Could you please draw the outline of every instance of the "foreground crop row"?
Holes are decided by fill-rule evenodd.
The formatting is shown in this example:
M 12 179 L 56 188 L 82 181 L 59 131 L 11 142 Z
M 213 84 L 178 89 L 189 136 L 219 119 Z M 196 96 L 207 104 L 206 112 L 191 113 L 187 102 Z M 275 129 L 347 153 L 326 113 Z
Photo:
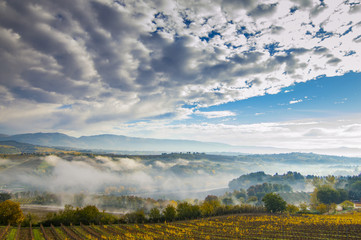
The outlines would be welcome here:
M 0 228 L 0 239 L 7 239 L 11 240 L 20 239 L 31 239 L 60 240 L 71 239 L 75 240 L 90 239 L 361 239 L 361 213 L 355 213 L 353 214 L 328 216 L 314 215 L 291 216 L 285 215 L 238 215 L 218 217 L 203 219 L 178 222 L 153 224 L 131 224 L 109 225 L 97 225 L 87 226 L 83 225 L 73 226 L 45 227 L 41 226 L 36 228 L 31 226 L 26 228 L 6 226 Z

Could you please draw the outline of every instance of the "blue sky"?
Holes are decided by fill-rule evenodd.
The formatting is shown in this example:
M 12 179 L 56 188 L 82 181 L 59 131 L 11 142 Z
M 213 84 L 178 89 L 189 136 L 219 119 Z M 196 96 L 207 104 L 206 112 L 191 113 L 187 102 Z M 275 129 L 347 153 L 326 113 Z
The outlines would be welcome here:
M 110 0 L 66 0 L 62 1 L 36 0 L 0 0 L 0 129 L 0 133 L 13 134 L 28 132 L 60 132 L 75 136 L 102 134 L 115 134 L 141 137 L 185 139 L 228 143 L 234 145 L 265 146 L 288 148 L 359 148 L 361 141 L 360 83 L 361 41 L 361 1 L 325 0 L 286 0 L 282 1 L 266 0 L 248 1 L 221 0 L 211 1 L 160 0 L 155 1 L 135 0 L 114 1 Z
M 223 111 L 228 111 L 233 112 L 236 116 L 227 117 L 226 122 L 234 123 L 249 124 L 253 123 L 287 121 L 305 118 L 322 118 L 337 117 L 354 113 L 360 113 L 361 107 L 361 74 L 357 73 L 348 73 L 342 76 L 332 77 L 321 77 L 316 80 L 309 81 L 304 83 L 300 83 L 284 88 L 277 94 L 268 94 L 239 101 L 232 102 L 206 108 L 198 109 L 202 112 Z M 204 121 L 208 118 L 194 114 L 189 121 Z M 215 123 L 220 119 L 213 119 Z M 220 121 L 224 122 L 225 118 Z

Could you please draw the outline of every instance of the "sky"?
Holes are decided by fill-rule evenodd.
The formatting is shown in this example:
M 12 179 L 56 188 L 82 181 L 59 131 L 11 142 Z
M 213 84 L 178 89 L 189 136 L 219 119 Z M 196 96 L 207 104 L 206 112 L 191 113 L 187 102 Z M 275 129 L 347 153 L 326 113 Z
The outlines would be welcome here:
M 361 4 L 359 0 L 294 0 L 268 1 L 238 0 L 192 1 L 158 0 L 150 1 L 128 0 L 27 0 L 0 1 L 0 133 L 9 134 L 36 132 L 60 132 L 77 137 L 84 135 L 115 134 L 139 137 L 198 140 L 244 146 L 263 146 L 289 148 L 334 148 L 343 147 L 358 148 L 361 143 L 361 44 Z

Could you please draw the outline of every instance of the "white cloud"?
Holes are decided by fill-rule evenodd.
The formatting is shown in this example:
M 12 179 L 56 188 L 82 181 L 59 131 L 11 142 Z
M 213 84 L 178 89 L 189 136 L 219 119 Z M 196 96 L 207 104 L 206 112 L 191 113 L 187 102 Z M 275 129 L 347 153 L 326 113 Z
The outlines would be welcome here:
M 178 124 L 166 124 L 157 122 L 139 123 L 128 124 L 120 126 L 122 130 L 121 134 L 130 135 L 142 136 L 143 132 L 147 132 L 151 137 L 170 139 L 190 139 L 208 142 L 221 142 L 236 146 L 257 146 L 296 149 L 313 149 L 317 148 L 321 149 L 345 147 L 352 148 L 359 148 L 361 141 L 361 130 L 360 115 L 341 116 L 343 118 L 321 119 L 306 119 L 297 121 L 273 122 L 249 124 L 222 123 Z
M 299 103 L 303 101 L 304 100 L 301 99 L 297 100 L 292 100 L 288 103 L 290 104 L 294 104 Z
M 237 115 L 233 112 L 229 111 L 216 111 L 202 112 L 198 110 L 194 112 L 196 115 L 200 115 L 205 117 L 208 118 L 217 118 L 226 117 L 235 116 Z

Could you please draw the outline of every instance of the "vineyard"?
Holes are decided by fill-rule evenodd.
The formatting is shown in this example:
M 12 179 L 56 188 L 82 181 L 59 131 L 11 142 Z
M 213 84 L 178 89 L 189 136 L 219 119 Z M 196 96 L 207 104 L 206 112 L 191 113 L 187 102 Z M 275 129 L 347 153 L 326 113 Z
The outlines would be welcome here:
M 354 213 L 345 215 L 302 215 L 298 216 L 280 215 L 236 215 L 175 222 L 170 223 L 148 224 L 129 224 L 107 225 L 95 225 L 87 226 L 82 224 L 75 226 L 66 226 L 62 225 L 58 227 L 51 226 L 49 227 L 24 227 L 4 226 L 0 228 L 0 239 L 17 240 L 28 239 L 43 240 L 62 240 L 69 239 L 73 240 L 92 239 L 112 239 L 116 240 L 125 239 L 361 239 L 361 213 Z

